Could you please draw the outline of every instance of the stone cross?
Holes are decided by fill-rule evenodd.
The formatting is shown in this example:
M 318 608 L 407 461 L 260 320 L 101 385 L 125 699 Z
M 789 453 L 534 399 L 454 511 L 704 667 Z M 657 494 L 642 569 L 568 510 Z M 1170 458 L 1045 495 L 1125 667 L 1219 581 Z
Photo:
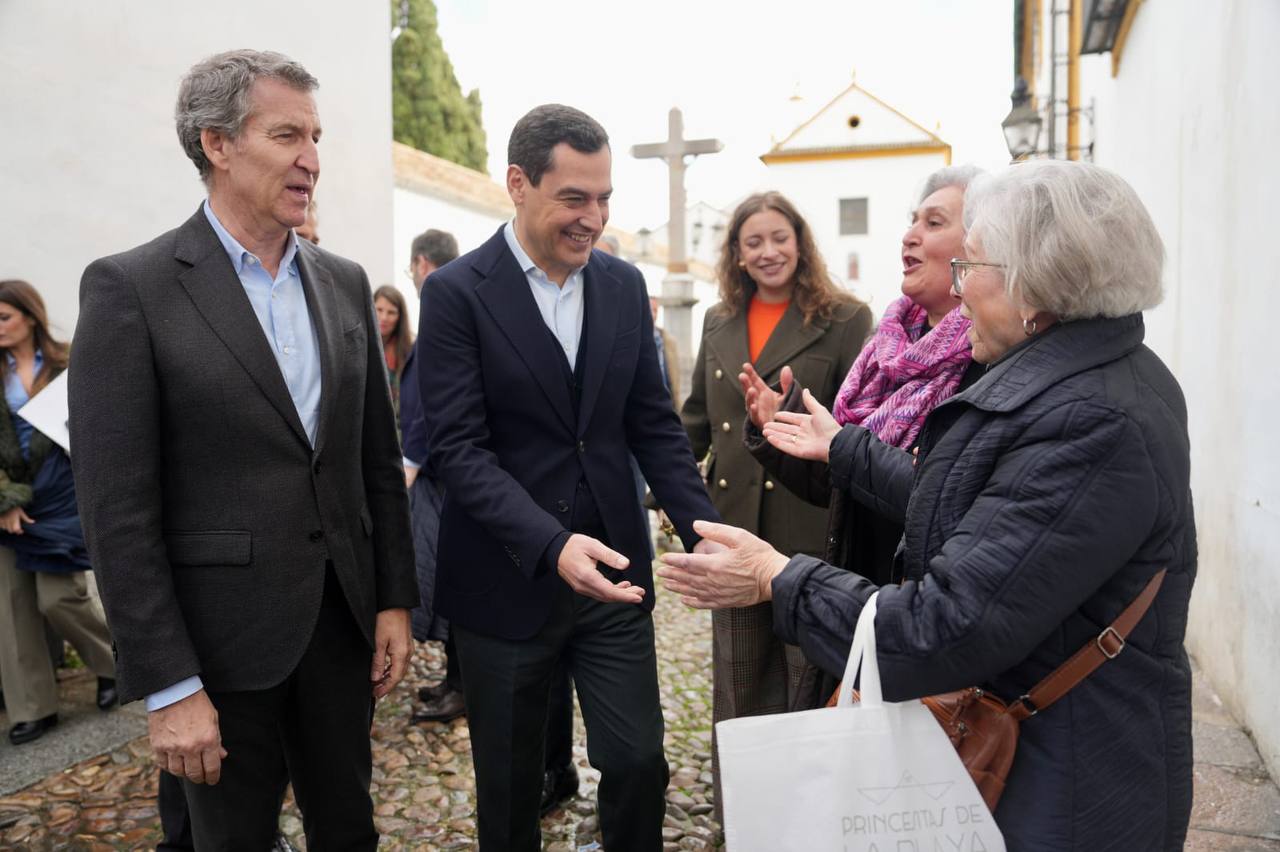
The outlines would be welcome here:
M 686 273 L 688 269 L 685 250 L 685 212 L 687 204 L 684 190 L 685 156 L 717 153 L 723 149 L 723 144 L 717 139 L 707 139 L 687 140 L 683 138 L 683 122 L 681 110 L 673 107 L 669 113 L 669 138 L 664 142 L 634 145 L 630 151 L 635 158 L 662 158 L 668 163 L 669 175 L 668 271 L 672 273 Z
M 635 158 L 659 158 L 666 161 L 669 171 L 669 219 L 667 229 L 668 251 L 668 273 L 663 282 L 663 292 L 659 300 L 663 306 L 665 331 L 677 341 L 680 352 L 680 370 L 683 388 L 691 387 L 690 376 L 696 349 L 692 326 L 692 306 L 698 301 L 693 295 L 693 277 L 689 274 L 686 253 L 685 211 L 687 205 L 684 186 L 685 156 L 718 153 L 724 146 L 718 139 L 684 139 L 682 113 L 677 107 L 669 111 L 669 136 L 665 142 L 634 145 L 630 151 Z

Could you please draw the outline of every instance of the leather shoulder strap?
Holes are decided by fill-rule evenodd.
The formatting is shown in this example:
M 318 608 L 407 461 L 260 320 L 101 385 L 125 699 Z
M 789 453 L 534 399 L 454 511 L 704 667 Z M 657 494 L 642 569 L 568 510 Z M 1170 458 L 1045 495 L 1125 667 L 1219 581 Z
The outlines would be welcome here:
M 1153 577 L 1135 600 L 1122 612 L 1112 624 L 1028 692 L 1009 706 L 1009 713 L 1020 722 L 1053 704 L 1108 660 L 1115 658 L 1125 648 L 1125 639 L 1146 613 L 1155 597 L 1168 570 L 1163 568 Z

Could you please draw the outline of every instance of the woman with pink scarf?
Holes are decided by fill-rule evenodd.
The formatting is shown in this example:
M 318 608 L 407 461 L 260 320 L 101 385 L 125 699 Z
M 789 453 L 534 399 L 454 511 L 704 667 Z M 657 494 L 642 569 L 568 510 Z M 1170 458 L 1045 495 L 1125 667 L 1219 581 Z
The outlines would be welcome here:
M 982 366 L 973 362 L 967 332 L 971 322 L 960 315 L 960 300 L 952 294 L 950 259 L 963 256 L 963 200 L 966 187 L 979 170 L 970 165 L 944 168 L 930 175 L 902 240 L 903 295 L 888 306 L 878 326 L 850 370 L 831 409 L 838 423 L 863 425 L 883 441 L 907 451 L 913 450 L 923 421 L 933 408 L 980 377 Z M 879 585 L 894 582 L 893 557 L 904 528 L 896 514 L 880 514 L 832 490 L 827 464 L 791 458 L 769 445 L 760 430 L 780 410 L 804 411 L 799 387 L 793 387 L 789 370 L 783 369 L 781 394 L 768 387 L 748 364 L 739 377 L 746 395 L 749 418 L 745 436 L 749 451 L 772 475 L 800 497 L 830 509 L 827 561 L 866 577 Z

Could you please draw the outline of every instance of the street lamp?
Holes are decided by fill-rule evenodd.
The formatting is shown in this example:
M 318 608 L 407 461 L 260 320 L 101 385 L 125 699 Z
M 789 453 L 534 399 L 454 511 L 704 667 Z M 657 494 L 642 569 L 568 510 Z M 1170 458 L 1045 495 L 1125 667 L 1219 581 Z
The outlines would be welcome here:
M 1001 125 L 1011 157 L 1016 161 L 1024 158 L 1037 151 L 1042 123 L 1042 119 L 1038 112 L 1031 106 L 1027 83 L 1023 78 L 1019 76 L 1011 97 L 1012 109 Z
M 639 260 L 648 262 L 650 252 L 652 232 L 648 228 L 642 227 L 636 233 L 636 243 Z

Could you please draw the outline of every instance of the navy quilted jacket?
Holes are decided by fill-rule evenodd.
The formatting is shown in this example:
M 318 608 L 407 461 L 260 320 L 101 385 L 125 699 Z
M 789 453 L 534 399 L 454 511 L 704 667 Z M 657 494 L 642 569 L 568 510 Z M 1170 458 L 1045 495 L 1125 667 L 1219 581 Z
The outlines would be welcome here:
M 1142 316 L 1062 323 L 1023 343 L 991 367 L 980 381 L 932 411 L 921 435 L 919 463 L 857 426 L 845 426 L 831 447 L 831 482 L 855 499 L 906 524 L 896 561 L 904 583 L 881 588 L 876 625 L 878 656 L 886 699 L 904 700 L 978 684 L 1011 701 L 1020 696 L 1113 621 L 1161 567 L 1169 568 L 1162 589 L 1124 650 L 1056 704 L 1024 722 L 1008 785 L 995 815 L 1011 850 L 1176 850 L 1184 845 L 1192 798 L 1190 670 L 1182 645 L 1196 561 L 1185 402 L 1173 375 L 1143 343 Z M 799 555 L 774 582 L 775 629 L 828 671 L 841 673 L 861 606 L 875 588 L 867 579 Z

